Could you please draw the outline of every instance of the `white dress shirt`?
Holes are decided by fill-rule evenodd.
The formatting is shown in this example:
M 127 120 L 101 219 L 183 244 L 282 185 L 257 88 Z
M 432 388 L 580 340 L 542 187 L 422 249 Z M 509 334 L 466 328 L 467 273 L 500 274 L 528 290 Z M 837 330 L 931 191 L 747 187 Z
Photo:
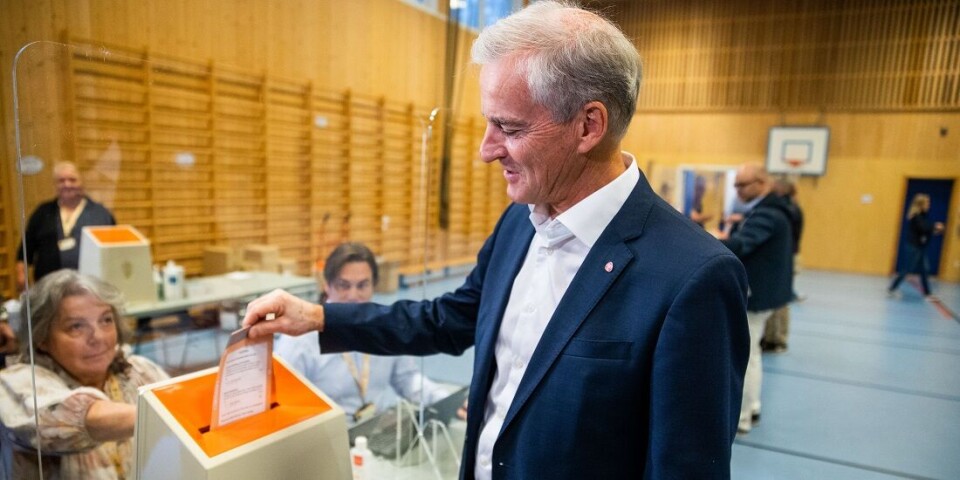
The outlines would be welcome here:
M 449 393 L 447 389 L 423 376 L 418 363 L 412 357 L 370 355 L 369 381 L 365 397 L 361 397 L 358 384 L 341 353 L 321 355 L 317 331 L 298 336 L 279 335 L 275 341 L 274 351 L 344 409 L 348 424 L 354 424 L 354 414 L 366 403 L 374 403 L 378 412 L 395 404 L 397 395 L 418 404 L 424 391 L 423 402 L 428 405 L 445 398 Z M 362 354 L 349 351 L 357 370 L 362 370 Z
M 623 157 L 626 170 L 610 183 L 593 193 L 553 219 L 546 215 L 541 206 L 531 206 L 530 220 L 536 231 L 523 264 L 514 281 L 495 347 L 496 372 L 486 401 L 483 423 L 478 441 L 475 475 L 478 480 L 491 479 L 493 448 L 509 409 L 531 358 L 551 317 L 588 253 L 609 223 L 619 211 L 639 181 L 639 171 L 634 157 L 624 151 Z

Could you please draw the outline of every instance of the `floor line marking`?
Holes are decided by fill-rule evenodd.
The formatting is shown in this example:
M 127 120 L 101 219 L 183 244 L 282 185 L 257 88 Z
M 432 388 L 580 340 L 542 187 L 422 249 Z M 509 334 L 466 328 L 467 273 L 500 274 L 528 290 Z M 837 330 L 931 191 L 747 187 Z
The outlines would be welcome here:
M 865 345 L 879 346 L 893 348 L 897 348 L 927 353 L 939 353 L 951 355 L 960 355 L 960 348 L 941 347 L 931 346 L 921 346 L 908 343 L 885 340 L 880 340 L 868 339 L 851 335 L 847 335 L 832 333 L 824 333 L 792 328 L 790 334 L 821 339 L 849 342 Z
M 928 392 L 897 387 L 890 386 L 876 383 L 855 381 L 840 378 L 817 375 L 791 370 L 764 366 L 763 370 L 764 374 L 770 373 L 822 381 L 831 383 L 885 391 L 902 394 L 929 398 L 956 402 L 960 402 L 960 396 L 933 392 Z
M 737 438 L 733 443 L 748 447 L 770 451 L 813 460 L 865 470 L 914 480 L 939 480 L 933 477 L 927 477 L 889 469 L 867 465 L 799 451 L 785 448 L 764 445 L 753 441 Z
M 944 318 L 953 320 L 960 323 L 960 316 L 951 310 L 937 297 L 932 295 L 929 295 L 924 299 L 930 302 Z M 922 285 L 914 278 L 907 281 L 922 295 L 923 295 Z

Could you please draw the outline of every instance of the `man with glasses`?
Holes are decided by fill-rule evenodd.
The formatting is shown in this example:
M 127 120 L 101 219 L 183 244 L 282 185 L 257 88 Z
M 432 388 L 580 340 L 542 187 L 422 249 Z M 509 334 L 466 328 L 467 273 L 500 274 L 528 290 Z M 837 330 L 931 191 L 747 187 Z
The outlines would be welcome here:
M 738 168 L 734 184 L 739 200 L 745 205 L 745 212 L 739 222 L 733 224 L 728 231 L 719 233 L 718 237 L 742 262 L 746 269 L 749 287 L 747 310 L 750 338 L 750 353 L 744 383 L 744 390 L 737 432 L 745 435 L 760 418 L 760 394 L 762 373 L 760 341 L 767 321 L 777 309 L 786 305 L 791 300 L 793 267 L 792 258 L 792 238 L 788 206 L 780 197 L 771 194 L 773 183 L 762 166 L 752 163 L 747 163 Z

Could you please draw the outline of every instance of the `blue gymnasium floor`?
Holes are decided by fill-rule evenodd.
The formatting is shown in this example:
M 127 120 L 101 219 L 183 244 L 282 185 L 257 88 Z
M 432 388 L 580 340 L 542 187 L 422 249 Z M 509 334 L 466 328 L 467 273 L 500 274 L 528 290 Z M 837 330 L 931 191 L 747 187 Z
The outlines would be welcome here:
M 765 354 L 762 419 L 750 434 L 736 438 L 731 466 L 733 480 L 799 480 L 960 479 L 960 323 L 948 311 L 960 311 L 960 285 L 934 283 L 932 288 L 942 304 L 926 303 L 913 283 L 904 281 L 902 299 L 889 299 L 885 292 L 889 280 L 883 277 L 804 271 L 797 277 L 797 288 L 807 299 L 793 305 L 789 352 L 781 354 Z M 425 370 L 429 376 L 454 383 L 463 383 L 472 370 L 472 350 L 461 357 L 436 356 L 425 359 Z M 426 296 L 439 294 L 431 285 Z
M 950 312 L 960 310 L 960 286 L 935 282 L 933 288 L 941 303 L 926 303 L 913 284 L 904 283 L 902 299 L 888 299 L 885 293 L 888 278 L 806 271 L 797 277 L 797 290 L 808 298 L 793 305 L 789 352 L 763 356 L 762 422 L 747 435 L 736 439 L 731 466 L 733 479 L 960 479 L 960 323 Z
M 960 311 L 960 285 L 934 283 L 933 288 L 941 305 L 924 301 L 910 281 L 901 286 L 902 299 L 886 298 L 887 279 L 881 277 L 830 273 L 805 270 L 797 278 L 797 288 L 807 299 L 793 305 L 789 352 L 764 355 L 764 370 L 762 422 L 748 435 L 736 438 L 731 467 L 734 480 L 773 480 L 960 479 L 960 322 L 949 315 L 951 311 Z M 166 355 L 175 364 L 185 357 L 188 363 L 214 364 L 219 355 L 210 334 L 195 333 L 184 357 L 182 340 L 171 338 L 162 350 L 158 343 L 143 345 L 143 353 L 163 363 Z M 423 359 L 427 375 L 437 380 L 460 384 L 468 384 L 472 370 L 473 349 L 458 357 L 439 355 Z M 452 278 L 386 295 L 376 295 L 376 301 L 389 302 L 399 298 L 431 298 L 460 285 L 461 278 Z M 225 338 L 220 338 L 219 349 L 225 345 Z

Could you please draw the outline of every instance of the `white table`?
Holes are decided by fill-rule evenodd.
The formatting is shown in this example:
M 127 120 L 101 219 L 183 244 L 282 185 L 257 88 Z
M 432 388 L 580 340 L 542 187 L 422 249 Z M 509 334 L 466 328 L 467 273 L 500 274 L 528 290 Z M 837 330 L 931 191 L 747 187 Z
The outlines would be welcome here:
M 170 336 L 185 335 L 188 343 L 192 332 L 206 332 L 214 334 L 214 348 L 217 355 L 221 351 L 219 338 L 221 329 L 230 330 L 237 328 L 237 311 L 232 314 L 233 323 L 225 322 L 226 313 L 221 310 L 219 328 L 200 327 L 185 313 L 193 307 L 230 301 L 243 306 L 248 302 L 275 289 L 283 289 L 292 294 L 312 302 L 318 302 L 318 285 L 313 277 L 295 276 L 264 272 L 234 272 L 222 275 L 196 278 L 185 281 L 185 295 L 182 299 L 131 303 L 126 306 L 124 315 L 136 318 L 133 343 L 134 353 L 141 353 L 141 343 L 146 335 L 158 333 L 166 368 L 185 369 L 188 349 L 184 343 L 178 365 L 169 363 L 170 353 L 166 338 Z M 166 316 L 176 316 L 173 322 L 158 325 L 150 319 Z
M 195 306 L 231 300 L 246 302 L 275 289 L 283 289 L 294 295 L 314 302 L 318 301 L 318 288 L 316 280 L 312 277 L 296 276 L 265 272 L 234 272 L 222 275 L 189 279 L 185 283 L 186 295 L 182 299 L 132 303 L 126 306 L 125 315 L 140 318 L 147 318 L 185 311 Z

